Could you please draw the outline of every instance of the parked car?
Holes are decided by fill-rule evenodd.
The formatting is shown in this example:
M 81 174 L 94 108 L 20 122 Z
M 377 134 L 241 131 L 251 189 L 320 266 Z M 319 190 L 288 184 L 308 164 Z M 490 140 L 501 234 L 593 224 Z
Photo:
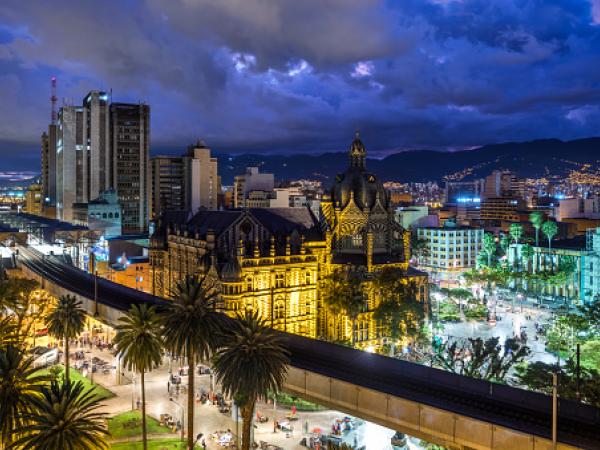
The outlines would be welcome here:
M 33 358 L 33 364 L 34 368 L 46 367 L 52 365 L 57 364 L 59 359 L 59 353 L 57 348 L 49 348 L 41 346 L 35 346 L 31 351 Z

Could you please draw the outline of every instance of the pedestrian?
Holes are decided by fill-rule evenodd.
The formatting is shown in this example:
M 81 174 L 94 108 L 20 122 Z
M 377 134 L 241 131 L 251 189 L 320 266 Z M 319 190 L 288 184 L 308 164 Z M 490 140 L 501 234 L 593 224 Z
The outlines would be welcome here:
M 169 394 L 170 392 L 170 381 L 167 381 L 167 388 Z

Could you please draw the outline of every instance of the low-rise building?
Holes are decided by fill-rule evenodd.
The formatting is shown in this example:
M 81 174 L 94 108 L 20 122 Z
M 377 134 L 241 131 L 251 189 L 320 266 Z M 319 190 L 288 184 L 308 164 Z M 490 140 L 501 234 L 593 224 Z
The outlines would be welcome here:
M 448 221 L 444 227 L 424 227 L 416 229 L 418 238 L 427 242 L 427 251 L 420 262 L 420 266 L 428 270 L 440 273 L 442 278 L 450 279 L 459 273 L 476 266 L 477 255 L 481 251 L 484 232 L 481 228 L 454 226 Z
M 101 192 L 99 197 L 87 203 L 77 203 L 73 204 L 73 222 L 87 227 L 91 230 L 96 230 L 101 231 L 104 237 L 108 238 L 121 235 L 122 233 L 122 215 L 121 208 L 116 191 L 112 189 Z
M 36 183 L 29 186 L 25 194 L 25 204 L 24 211 L 31 214 L 38 215 L 42 215 L 43 209 L 43 198 L 42 185 Z

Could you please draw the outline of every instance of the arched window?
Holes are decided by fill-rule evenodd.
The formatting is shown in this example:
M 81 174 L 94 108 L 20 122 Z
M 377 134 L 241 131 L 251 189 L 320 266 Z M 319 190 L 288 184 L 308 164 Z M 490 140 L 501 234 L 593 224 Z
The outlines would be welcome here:
M 111 212 L 108 213 L 108 218 L 112 219 L 113 217 L 113 213 Z
M 252 291 L 253 289 L 252 283 L 252 279 L 251 277 L 247 277 L 246 280 L 246 290 L 248 291 Z
M 276 301 L 274 307 L 273 316 L 274 320 L 283 319 L 285 315 L 285 305 L 283 300 L 280 300 Z

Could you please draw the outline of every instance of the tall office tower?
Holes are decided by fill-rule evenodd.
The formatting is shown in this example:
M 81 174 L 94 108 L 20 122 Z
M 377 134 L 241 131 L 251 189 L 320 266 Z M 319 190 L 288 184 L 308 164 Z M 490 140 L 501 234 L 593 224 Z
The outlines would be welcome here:
M 74 106 L 64 106 L 59 110 L 56 134 L 56 211 L 58 220 L 73 221 L 73 203 L 82 203 L 87 201 L 83 194 L 84 177 L 83 170 L 85 152 L 83 142 L 83 108 Z
M 234 192 L 233 196 L 235 208 L 239 208 L 246 207 L 246 201 L 250 192 L 255 191 L 262 191 L 269 192 L 274 190 L 274 174 L 270 173 L 259 173 L 258 167 L 247 167 L 245 174 L 236 176 L 234 178 Z
M 218 165 L 217 158 L 211 157 L 211 151 L 202 141 L 198 141 L 194 146 L 189 146 L 188 153 L 184 156 L 185 174 L 185 202 L 187 209 L 195 213 L 201 208 L 205 208 L 209 210 L 216 210 L 218 206 L 218 195 L 220 191 L 220 180 L 218 176 Z
M 135 233 L 148 231 L 148 194 L 150 187 L 149 166 L 149 106 L 140 104 L 110 103 L 108 94 L 101 91 L 92 91 L 84 98 L 81 106 L 63 106 L 59 111 L 56 132 L 56 201 L 57 217 L 62 220 L 73 221 L 73 203 L 87 203 L 98 198 L 102 192 L 115 188 L 122 207 L 122 224 L 124 233 Z
M 56 136 L 57 126 L 54 124 L 50 124 L 47 132 L 42 133 L 41 140 L 41 153 L 42 169 L 41 173 L 42 193 L 42 201 L 44 206 L 48 206 L 55 205 L 56 201 Z
M 56 197 L 57 217 L 62 220 L 71 221 L 73 217 L 72 203 L 86 203 L 98 197 L 100 192 L 110 189 L 114 183 L 112 168 L 109 132 L 109 120 L 108 95 L 100 91 L 91 91 L 83 100 L 82 106 L 63 106 L 58 113 L 58 121 L 56 133 Z
M 92 91 L 83 99 L 83 136 L 85 156 L 83 160 L 83 171 L 85 182 L 83 188 L 83 194 L 87 201 L 98 198 L 100 193 L 113 187 L 114 181 L 112 168 L 109 127 L 109 107 L 108 96 L 105 92 L 97 91 Z
M 117 194 L 122 207 L 122 226 L 124 234 L 148 232 L 149 216 L 149 194 L 151 187 L 151 180 L 149 174 L 149 149 L 150 109 L 148 105 L 140 104 L 112 103 L 110 107 L 110 120 L 112 163 L 111 169 L 114 176 Z
M 177 156 L 156 156 L 151 159 L 152 186 L 151 203 L 151 218 L 156 219 L 163 212 L 169 210 L 186 210 L 185 205 L 184 162 L 183 157 Z
M 187 153 L 182 156 L 158 156 L 152 158 L 152 217 L 157 218 L 163 212 L 167 210 L 187 210 L 195 213 L 201 208 L 215 211 L 218 207 L 218 200 L 221 189 L 220 177 L 218 175 L 218 163 L 217 158 L 211 156 L 211 150 L 200 141 L 195 146 L 190 146 Z

